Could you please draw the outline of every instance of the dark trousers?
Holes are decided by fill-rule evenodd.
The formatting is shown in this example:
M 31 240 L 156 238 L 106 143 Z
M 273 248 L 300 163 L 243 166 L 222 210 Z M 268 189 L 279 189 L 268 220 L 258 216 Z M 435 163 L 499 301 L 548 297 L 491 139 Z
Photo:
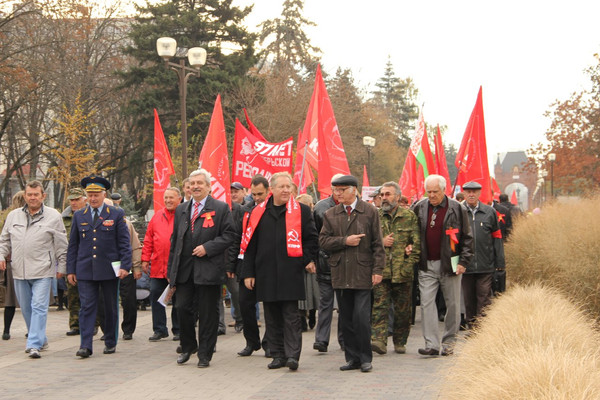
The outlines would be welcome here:
M 123 319 L 121 324 L 121 328 L 124 334 L 133 334 L 136 328 L 137 316 L 136 281 L 131 273 L 121 280 L 119 289 L 120 293 L 121 305 L 123 309 Z
M 318 314 L 318 320 L 315 332 L 315 342 L 322 342 L 328 345 L 330 340 L 331 324 L 333 315 L 334 301 L 334 290 L 330 281 L 326 282 L 318 281 L 320 294 Z M 338 342 L 340 347 L 344 347 L 343 335 L 341 327 L 341 318 L 338 314 Z
M 108 347 L 113 347 L 117 345 L 118 313 L 118 307 L 117 300 L 119 284 L 119 279 L 114 279 L 101 281 L 83 280 L 78 280 L 79 294 L 81 306 L 79 316 L 79 324 L 81 344 L 80 348 L 86 348 L 92 351 L 93 332 L 98 309 L 99 293 L 101 290 L 103 299 L 103 325 L 105 337 L 105 345 Z
M 371 290 L 367 289 L 336 289 L 336 293 L 340 310 L 340 315 L 345 347 L 345 358 L 347 362 L 360 363 L 372 362 L 371 337 Z
M 293 301 L 263 302 L 265 318 L 265 322 L 268 327 L 266 334 L 267 342 L 273 358 L 293 358 L 299 361 L 302 345 L 302 332 L 300 316 L 298 310 L 298 300 Z
M 152 327 L 154 333 L 168 334 L 166 312 L 166 308 L 161 305 L 158 301 L 163 292 L 168 285 L 167 279 L 161 278 L 150 278 L 150 291 L 152 315 Z M 171 312 L 172 333 L 175 335 L 179 335 L 179 322 L 177 314 L 177 310 L 175 306 L 173 306 Z M 174 305 L 176 301 L 175 298 L 176 294 L 175 293 L 172 301 Z
M 243 324 L 243 334 L 247 345 L 254 349 L 259 349 L 261 344 L 260 339 L 260 334 L 256 317 L 256 291 L 247 289 L 242 279 L 239 283 L 239 308 Z
M 186 283 L 177 283 L 176 288 L 177 297 L 175 302 L 180 324 L 180 341 L 183 352 L 190 353 L 198 347 L 198 357 L 201 359 L 205 358 L 211 360 L 217 340 L 217 334 L 219 318 L 218 305 L 220 298 L 221 285 L 195 285 L 192 276 Z M 198 316 L 198 334 L 196 338 L 195 326 L 196 316 Z
M 490 304 L 491 304 L 491 288 L 493 276 L 493 273 L 476 273 L 472 274 L 463 274 L 462 279 L 462 288 L 465 305 L 465 317 L 468 323 L 472 323 L 477 317 L 481 316 L 482 309 Z

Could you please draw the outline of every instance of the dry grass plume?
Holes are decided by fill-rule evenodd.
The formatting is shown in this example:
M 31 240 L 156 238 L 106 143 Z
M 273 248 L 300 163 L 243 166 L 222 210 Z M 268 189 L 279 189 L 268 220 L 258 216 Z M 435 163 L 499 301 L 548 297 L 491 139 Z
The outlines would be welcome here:
M 480 326 L 466 342 L 458 347 L 454 363 L 448 371 L 441 398 L 466 400 L 473 399 L 600 399 L 600 338 L 593 325 L 593 321 L 557 290 L 543 287 L 539 284 L 527 287 L 516 286 L 494 302 Z

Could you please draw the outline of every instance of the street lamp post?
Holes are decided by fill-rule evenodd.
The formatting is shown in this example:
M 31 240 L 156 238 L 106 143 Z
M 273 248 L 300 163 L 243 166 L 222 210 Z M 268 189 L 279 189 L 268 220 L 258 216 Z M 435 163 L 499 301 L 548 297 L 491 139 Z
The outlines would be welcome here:
M 543 181 L 543 202 L 547 201 L 546 200 L 546 179 L 548 175 L 548 173 L 545 169 L 542 173 Z
M 363 139 L 363 144 L 367 149 L 368 158 L 367 167 L 369 177 L 371 177 L 371 163 L 370 165 L 371 157 L 371 151 L 374 146 L 375 146 L 376 140 L 375 138 L 368 136 L 364 136 Z
M 187 126 L 186 109 L 187 83 L 190 76 L 193 75 L 199 76 L 199 68 L 205 64 L 207 55 L 206 50 L 199 47 L 194 47 L 187 50 L 187 57 L 191 67 L 185 66 L 185 58 L 181 58 L 178 63 L 169 62 L 169 59 L 175 56 L 178 50 L 176 40 L 169 37 L 161 37 L 156 41 L 157 52 L 159 56 L 163 58 L 167 66 L 177 73 L 179 80 L 180 111 L 181 115 L 181 127 L 182 135 L 181 139 L 182 145 L 182 174 L 183 178 L 187 178 Z M 183 54 L 177 56 L 185 57 L 185 50 Z
M 554 189 L 553 172 L 553 168 L 554 162 L 556 159 L 556 155 L 553 153 L 549 153 L 548 156 L 551 166 L 550 177 L 551 175 L 551 198 L 554 199 Z

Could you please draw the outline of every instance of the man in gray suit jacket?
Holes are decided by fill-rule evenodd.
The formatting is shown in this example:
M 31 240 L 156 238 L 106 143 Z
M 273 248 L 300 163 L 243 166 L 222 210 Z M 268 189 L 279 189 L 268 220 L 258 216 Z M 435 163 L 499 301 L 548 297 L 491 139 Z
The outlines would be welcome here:
M 177 360 L 178 365 L 187 362 L 193 352 L 198 351 L 198 367 L 203 368 L 208 367 L 216 344 L 219 316 L 218 305 L 221 287 L 225 283 L 227 250 L 234 241 L 236 233 L 234 229 L 229 205 L 209 196 L 211 176 L 204 168 L 191 172 L 189 179 L 192 190 L 192 199 L 179 205 L 176 209 L 168 265 L 168 275 L 171 288 L 176 288 L 177 296 L 175 305 L 180 319 L 180 336 L 182 351 Z M 198 334 L 196 339 L 195 325 L 196 315 L 199 315 Z

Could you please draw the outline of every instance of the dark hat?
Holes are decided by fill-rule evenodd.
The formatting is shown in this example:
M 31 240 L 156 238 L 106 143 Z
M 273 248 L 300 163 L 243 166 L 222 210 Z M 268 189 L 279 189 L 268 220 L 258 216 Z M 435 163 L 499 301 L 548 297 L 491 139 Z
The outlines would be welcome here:
M 92 175 L 84 178 L 81 181 L 81 186 L 88 192 L 100 192 L 108 190 L 111 188 L 110 182 L 106 179 L 100 176 L 96 176 Z
M 86 197 L 86 195 L 85 191 L 81 188 L 74 188 L 69 191 L 69 194 L 67 198 L 69 200 L 73 200 L 78 199 L 82 197 Z
M 482 189 L 482 185 L 474 181 L 472 181 L 465 183 L 462 188 L 464 189 L 462 190 L 480 190 Z
M 115 192 L 113 192 L 110 197 L 112 201 L 113 200 L 120 200 L 122 197 L 119 193 Z
M 351 175 L 344 175 L 332 181 L 331 184 L 333 186 L 351 186 L 358 187 L 358 182 L 357 178 Z
M 381 186 L 377 187 L 375 191 L 370 194 L 369 193 L 369 197 L 373 198 L 377 196 L 381 193 Z
M 241 183 L 237 182 L 232 182 L 230 186 L 232 188 L 234 188 L 240 190 L 244 190 L 245 188 Z

